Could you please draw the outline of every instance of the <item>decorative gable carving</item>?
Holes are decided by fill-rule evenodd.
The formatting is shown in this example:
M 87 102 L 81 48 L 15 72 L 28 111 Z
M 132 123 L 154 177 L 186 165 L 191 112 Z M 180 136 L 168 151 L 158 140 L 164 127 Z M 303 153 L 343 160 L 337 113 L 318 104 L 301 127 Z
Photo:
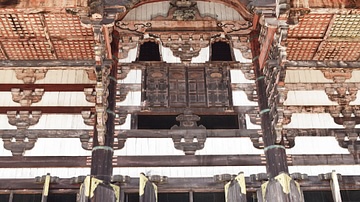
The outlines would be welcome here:
M 197 57 L 199 54 L 202 48 L 209 46 L 209 40 L 211 36 L 206 34 L 180 34 L 182 35 L 175 34 L 171 35 L 169 34 L 167 35 L 162 35 L 160 36 L 162 43 L 163 47 L 169 47 L 173 53 L 174 56 L 178 57 L 184 62 L 190 62 L 192 58 Z
M 168 12 L 168 16 L 167 17 L 161 16 L 157 16 L 152 19 L 153 20 L 168 20 L 183 21 L 204 20 L 216 20 L 215 18 L 208 16 L 201 16 L 196 3 L 195 1 L 187 0 L 174 0 L 170 2 L 170 8 Z

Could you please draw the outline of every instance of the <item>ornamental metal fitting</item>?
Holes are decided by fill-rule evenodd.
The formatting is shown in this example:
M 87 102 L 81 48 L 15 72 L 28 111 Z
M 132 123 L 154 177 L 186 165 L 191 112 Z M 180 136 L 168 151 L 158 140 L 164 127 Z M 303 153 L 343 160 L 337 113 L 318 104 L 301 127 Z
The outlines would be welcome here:
M 44 89 L 33 89 L 35 90 L 30 89 L 22 90 L 19 88 L 12 88 L 11 90 L 12 98 L 14 102 L 20 103 L 21 106 L 29 106 L 33 103 L 37 103 L 37 102 L 41 101 L 42 97 L 44 93 Z
M 191 111 L 185 111 L 184 113 L 176 117 L 176 120 L 180 122 L 180 126 L 174 125 L 171 129 L 170 133 L 172 137 L 174 144 L 175 148 L 179 150 L 183 150 L 186 155 L 194 155 L 196 151 L 204 148 L 204 144 L 206 140 L 206 129 L 203 125 L 198 126 L 196 122 L 200 120 L 200 117 L 191 113 Z

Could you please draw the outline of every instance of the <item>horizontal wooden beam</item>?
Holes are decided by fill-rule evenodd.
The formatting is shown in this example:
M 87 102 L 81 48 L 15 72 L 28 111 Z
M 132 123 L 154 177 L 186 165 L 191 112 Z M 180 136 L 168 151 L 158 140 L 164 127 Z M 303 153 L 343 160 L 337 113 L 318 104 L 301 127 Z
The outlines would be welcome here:
M 360 61 L 321 61 L 313 60 L 315 61 L 308 60 L 302 61 L 298 61 L 292 60 L 294 61 L 287 61 L 286 64 L 287 69 L 298 68 L 298 67 L 301 68 L 360 68 Z
M 23 90 L 26 89 L 44 89 L 45 92 L 75 92 L 80 91 L 84 92 L 84 88 L 94 88 L 95 86 L 95 84 L 0 84 L 0 91 L 11 91 L 11 89 L 16 88 Z
M 194 177 L 190 178 L 186 177 L 182 178 L 168 177 L 167 183 L 158 184 L 158 193 L 187 192 L 191 191 L 198 192 L 224 192 L 224 184 L 220 182 L 215 182 L 213 177 Z M 15 194 L 41 194 L 44 185 L 40 183 L 35 183 L 35 179 L 0 179 L 0 194 L 10 194 L 11 191 Z M 318 176 L 309 176 L 307 180 L 298 181 L 303 191 L 331 191 L 329 181 L 319 179 Z M 50 194 L 58 193 L 62 194 L 69 193 L 79 193 L 80 184 L 73 184 L 71 178 L 59 178 L 58 183 L 52 183 L 50 186 Z M 360 190 L 360 176 L 342 176 L 342 179 L 339 183 L 341 190 Z M 139 177 L 131 177 L 130 183 L 118 184 L 121 186 L 121 190 L 126 193 L 137 193 L 139 188 Z M 257 181 L 252 181 L 249 177 L 245 177 L 247 192 L 254 192 L 260 188 L 261 183 Z M 83 174 L 87 176 L 87 173 Z
M 345 82 L 343 83 L 285 83 L 285 89 L 288 91 L 313 91 L 318 90 L 325 91 L 325 88 L 335 88 L 340 86 L 343 87 L 356 87 L 360 89 L 360 83 L 350 82 Z M 256 87 L 254 83 L 235 83 L 231 84 L 232 91 L 242 91 L 255 89 Z
M 264 157 L 261 155 L 189 155 L 179 156 L 168 155 L 164 156 L 117 156 L 113 158 L 113 167 L 178 167 L 201 166 L 264 166 Z M 22 157 L 0 157 L 0 168 L 36 168 L 59 167 L 73 168 L 78 167 L 89 167 L 90 157 L 84 156 L 26 156 Z M 307 155 L 290 155 L 291 160 L 288 164 L 294 166 L 329 165 L 352 165 L 356 164 L 353 156 L 349 154 L 311 154 Z
M 22 106 L 12 106 L 8 107 L 0 106 L 0 114 L 6 114 L 7 111 L 41 111 L 45 114 L 50 113 L 58 113 L 77 114 L 82 112 L 80 111 L 94 111 L 94 107 L 90 106 L 28 106 L 30 107 Z M 184 113 L 188 108 L 166 108 L 160 107 L 162 108 L 150 107 L 146 108 L 139 106 L 117 106 L 116 111 L 125 111 L 129 114 L 135 113 L 143 115 L 176 115 Z M 192 108 L 192 113 L 199 115 L 235 115 L 239 113 L 244 114 L 252 112 L 258 108 L 255 106 L 235 106 L 233 107 L 216 107 L 208 108 L 204 107 Z
M 78 67 L 82 69 L 94 68 L 95 64 L 95 59 L 93 60 L 0 60 L 0 69 L 14 69 L 14 67 L 20 68 L 25 67 L 35 67 L 40 68 L 47 67 L 50 69 L 56 69 L 56 67 Z
M 44 114 L 79 114 L 83 111 L 95 111 L 94 107 L 90 106 L 30 106 L 32 107 L 23 106 L 19 107 L 15 106 L 11 106 L 9 107 L 0 107 L 0 114 L 5 114 L 9 111 L 40 111 Z
M 79 138 L 83 135 L 87 135 L 93 132 L 93 130 L 75 129 L 64 130 L 48 129 L 28 129 L 25 133 L 31 136 L 36 136 L 39 138 Z M 171 138 L 171 130 L 132 129 L 126 130 L 123 129 L 114 131 L 117 136 L 129 138 Z M 283 130 L 285 134 L 295 134 L 296 137 L 312 136 L 314 137 L 333 136 L 337 133 L 346 133 L 346 129 L 323 129 L 303 128 L 299 129 L 293 128 L 287 128 Z M 215 129 L 211 130 L 206 130 L 206 134 L 207 138 L 224 138 L 245 137 L 249 137 L 254 134 L 257 134 L 258 129 Z M 0 130 L 0 138 L 5 135 L 15 134 L 19 131 L 16 130 Z M 360 133 L 360 129 L 354 129 L 353 132 Z

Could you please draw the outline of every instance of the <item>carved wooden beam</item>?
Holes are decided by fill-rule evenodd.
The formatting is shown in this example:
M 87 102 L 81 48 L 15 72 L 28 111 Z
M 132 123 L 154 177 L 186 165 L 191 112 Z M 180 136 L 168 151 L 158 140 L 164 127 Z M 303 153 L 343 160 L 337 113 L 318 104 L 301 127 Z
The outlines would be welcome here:
M 131 32 L 136 33 L 151 33 L 156 35 L 162 32 L 182 31 L 201 32 L 205 32 L 213 34 L 216 34 L 216 32 L 222 31 L 226 33 L 243 34 L 248 34 L 252 25 L 247 21 L 223 21 L 209 20 L 179 21 L 157 20 L 155 21 L 117 21 L 115 25 L 115 30 L 121 33 L 127 33 Z

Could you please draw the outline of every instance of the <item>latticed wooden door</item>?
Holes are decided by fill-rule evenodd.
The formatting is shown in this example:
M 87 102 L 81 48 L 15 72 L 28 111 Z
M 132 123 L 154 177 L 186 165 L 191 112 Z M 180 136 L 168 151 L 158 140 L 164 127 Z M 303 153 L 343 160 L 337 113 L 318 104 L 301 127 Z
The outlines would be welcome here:
M 232 105 L 229 75 L 227 68 L 217 67 L 194 66 L 158 67 L 149 66 L 146 70 L 144 90 L 145 94 L 144 98 L 150 107 L 226 107 Z

